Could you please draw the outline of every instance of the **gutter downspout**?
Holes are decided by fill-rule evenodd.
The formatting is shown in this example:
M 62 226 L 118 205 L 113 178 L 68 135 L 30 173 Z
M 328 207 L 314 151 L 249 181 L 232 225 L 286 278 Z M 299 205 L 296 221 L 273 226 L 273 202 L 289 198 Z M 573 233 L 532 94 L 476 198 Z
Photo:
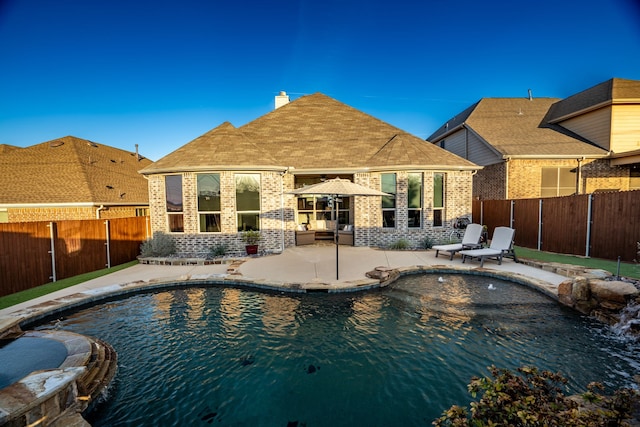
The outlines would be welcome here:
M 577 159 L 578 164 L 577 169 L 577 173 L 576 180 L 577 178 L 576 187 L 576 193 L 578 194 L 582 194 L 582 163 L 585 159 L 585 157 L 583 157 Z
M 509 165 L 510 157 L 506 157 L 505 160 L 505 187 L 504 192 L 505 190 L 505 195 L 504 199 L 506 200 L 509 199 Z
M 104 205 L 99 205 L 101 206 L 96 209 L 96 219 L 100 219 L 100 211 L 104 210 L 106 209 Z
M 292 169 L 294 168 L 290 166 L 280 173 L 281 179 L 281 192 L 280 196 L 281 210 L 281 253 L 285 252 L 285 219 L 284 215 L 285 211 L 284 200 L 284 193 L 285 187 L 284 178 L 291 168 Z

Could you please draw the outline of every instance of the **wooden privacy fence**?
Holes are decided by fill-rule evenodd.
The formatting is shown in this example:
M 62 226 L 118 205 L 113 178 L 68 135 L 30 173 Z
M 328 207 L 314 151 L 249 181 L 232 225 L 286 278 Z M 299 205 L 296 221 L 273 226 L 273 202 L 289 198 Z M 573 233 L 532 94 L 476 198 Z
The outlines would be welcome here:
M 496 200 L 473 201 L 473 221 L 487 226 L 490 234 L 496 226 L 509 226 L 516 229 L 515 245 L 551 252 L 615 260 L 620 257 L 621 261 L 631 262 L 637 259 L 638 243 L 640 239 L 640 190 L 633 191 L 599 193 L 540 199 Z
M 41 285 L 53 281 L 125 263 L 135 259 L 139 253 L 140 245 L 149 235 L 148 217 L 134 217 L 103 220 L 76 220 L 49 222 L 33 222 L 0 224 L 0 297 Z

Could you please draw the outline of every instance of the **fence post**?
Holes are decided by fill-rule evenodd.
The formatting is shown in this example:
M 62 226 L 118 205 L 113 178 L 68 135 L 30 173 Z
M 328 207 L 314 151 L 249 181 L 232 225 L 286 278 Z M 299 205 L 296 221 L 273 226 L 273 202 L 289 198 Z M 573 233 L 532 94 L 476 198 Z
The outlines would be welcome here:
M 110 233 L 109 220 L 107 220 L 103 223 L 105 224 L 106 238 L 106 244 L 105 242 L 106 249 L 107 265 L 106 263 L 107 268 L 111 268 L 110 251 Z
M 48 226 L 50 229 L 50 251 L 47 252 L 52 255 L 51 256 L 52 274 L 51 278 L 53 282 L 56 282 L 56 274 L 55 251 L 55 247 L 54 228 L 54 224 L 53 222 L 49 222 Z
M 542 223 L 543 203 L 543 199 L 539 199 L 539 209 L 538 230 L 538 238 L 537 247 L 538 251 L 540 251 L 542 246 Z
M 588 197 L 587 217 L 586 232 L 586 239 L 585 256 L 590 258 L 590 243 L 592 224 L 592 209 L 593 193 L 590 193 Z
M 511 200 L 510 209 L 510 228 L 514 228 L 514 212 L 515 200 Z

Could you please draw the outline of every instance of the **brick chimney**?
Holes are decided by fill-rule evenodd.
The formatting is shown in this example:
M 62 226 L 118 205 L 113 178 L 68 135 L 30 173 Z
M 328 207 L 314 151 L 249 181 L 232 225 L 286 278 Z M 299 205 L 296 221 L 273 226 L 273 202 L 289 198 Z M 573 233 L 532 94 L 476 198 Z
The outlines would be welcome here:
M 279 96 L 278 94 L 275 98 L 275 109 L 287 104 L 290 102 L 289 96 L 287 95 L 285 91 L 280 91 Z

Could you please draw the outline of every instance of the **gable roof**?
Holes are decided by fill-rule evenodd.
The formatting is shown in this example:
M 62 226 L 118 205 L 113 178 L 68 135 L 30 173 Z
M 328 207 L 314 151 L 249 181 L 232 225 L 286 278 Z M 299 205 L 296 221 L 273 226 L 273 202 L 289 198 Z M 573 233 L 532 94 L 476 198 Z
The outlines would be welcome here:
M 587 140 L 559 126 L 549 124 L 546 117 L 551 106 L 558 102 L 558 98 L 483 98 L 446 124 L 427 139 L 435 143 L 460 129 L 464 126 L 470 129 L 486 143 L 505 158 L 513 156 L 525 157 L 566 156 L 606 156 L 607 151 L 596 146 Z
M 394 169 L 423 168 L 479 169 L 476 165 L 389 124 L 320 93 L 299 98 L 239 128 L 226 123 L 199 137 L 142 170 L 142 174 L 165 173 L 189 170 L 214 169 L 262 169 L 283 170 L 289 167 L 304 171 L 323 170 L 352 170 L 396 168 Z
M 133 153 L 71 136 L 61 138 L 24 148 L 13 150 L 0 154 L 0 168 L 3 172 L 0 182 L 0 204 L 69 204 L 86 203 L 110 205 L 148 205 L 148 185 L 146 179 L 138 174 L 138 170 L 150 164 L 150 160 L 141 157 L 139 161 Z
M 597 85 L 562 100 L 554 104 L 550 110 L 548 120 L 552 124 L 586 112 L 590 110 L 600 108 L 604 106 L 616 103 L 640 103 L 640 81 L 615 78 L 613 78 Z

